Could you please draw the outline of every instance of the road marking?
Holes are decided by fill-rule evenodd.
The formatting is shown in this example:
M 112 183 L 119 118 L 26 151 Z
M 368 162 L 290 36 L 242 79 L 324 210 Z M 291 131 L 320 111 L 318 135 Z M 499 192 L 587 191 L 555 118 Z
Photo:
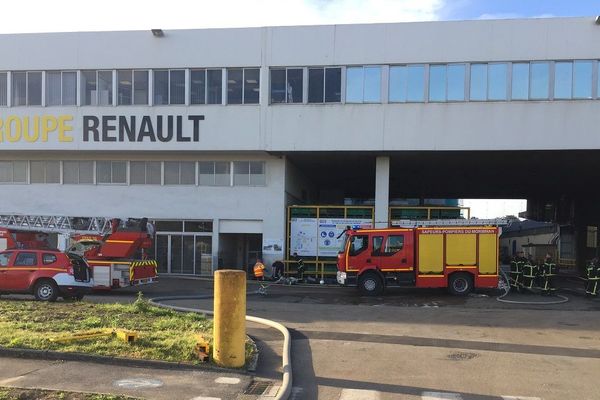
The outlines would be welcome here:
M 219 377 L 215 379 L 215 383 L 226 384 L 233 385 L 238 384 L 241 382 L 240 378 L 232 377 Z
M 221 398 L 211 397 L 207 397 L 200 396 L 190 399 L 193 400 L 221 400 Z
M 532 397 L 514 396 L 501 396 L 503 400 L 542 400 L 541 398 L 537 397 Z
M 380 392 L 371 390 L 347 389 L 343 389 L 340 395 L 339 400 L 380 400 Z
M 461 400 L 463 399 L 461 395 L 457 393 L 439 392 L 422 392 L 421 400 Z
M 113 384 L 114 386 L 127 389 L 141 389 L 154 388 L 158 388 L 163 386 L 163 382 L 159 380 L 155 379 L 139 378 L 132 378 L 128 379 L 117 380 Z

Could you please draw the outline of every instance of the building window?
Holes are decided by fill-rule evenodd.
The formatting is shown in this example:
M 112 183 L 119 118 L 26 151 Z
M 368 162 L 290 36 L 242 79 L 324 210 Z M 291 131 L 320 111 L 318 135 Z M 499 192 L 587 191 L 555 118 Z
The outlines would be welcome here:
M 207 104 L 222 104 L 222 70 L 218 69 L 219 70 L 207 70 L 207 86 L 208 84 L 207 93 Z
M 30 168 L 30 183 L 60 183 L 60 161 L 31 161 Z
M 190 70 L 190 104 L 206 104 L 206 71 L 207 70 L 203 69 Z
M 265 162 L 259 161 L 238 161 L 233 163 L 234 179 L 234 186 L 264 186 L 266 183 Z
M 555 62 L 554 85 L 554 99 L 572 99 L 573 75 L 573 66 L 572 62 Z
M 46 73 L 46 106 L 76 105 L 77 101 L 77 73 L 73 71 L 50 71 Z
M 491 64 L 488 64 L 488 90 L 487 99 L 489 100 L 496 101 L 507 100 L 507 79 L 508 65 L 505 63 L 495 63 Z
M 230 186 L 230 162 L 210 161 L 201 161 L 199 164 L 199 185 L 214 186 Z
M 271 103 L 303 103 L 303 68 L 289 68 L 287 69 L 271 69 Z
M 96 161 L 96 183 L 101 184 L 127 184 L 127 163 L 124 161 Z
M 529 63 L 512 63 L 512 91 L 511 98 L 514 100 L 527 100 L 529 97 Z
M 93 184 L 93 172 L 94 168 L 93 161 L 63 161 L 63 184 Z
M 90 70 L 81 72 L 81 87 L 82 95 L 81 104 L 95 106 L 99 105 L 104 106 L 113 105 L 113 82 L 112 71 L 102 71 Z
M 465 85 L 465 65 L 459 64 L 454 65 L 432 65 L 429 69 L 429 101 L 435 102 L 454 101 L 464 101 Z
M 337 103 L 341 102 L 341 68 L 337 67 L 332 68 L 309 68 L 308 73 L 308 103 Z
M 580 99 L 592 99 L 592 75 L 593 65 L 592 61 L 574 61 L 573 66 L 573 98 Z
M 429 102 L 441 102 L 446 101 L 446 65 L 431 65 L 429 69 Z
M 470 71 L 470 100 L 481 101 L 485 101 L 487 96 L 487 64 L 472 64 Z
M 148 184 L 161 185 L 161 162 L 157 161 L 152 162 L 148 161 L 130 161 L 130 184 Z
M 156 70 L 153 72 L 154 76 L 154 104 L 159 105 L 180 105 L 185 104 L 185 70 Z
M 27 183 L 27 168 L 28 164 L 27 161 L 0 161 L 0 183 Z
M 550 64 L 547 62 L 531 62 L 530 65 L 530 99 L 537 100 L 545 100 L 549 98 L 549 76 Z
M 259 102 L 259 69 L 248 69 L 236 68 L 236 69 L 227 69 L 227 104 L 255 104 Z
M 118 97 L 117 101 L 118 105 L 148 105 L 148 77 L 149 75 L 147 70 L 120 70 L 117 71 L 118 85 Z
M 381 67 L 377 66 L 371 67 L 348 67 L 346 70 L 346 103 L 377 103 L 381 101 Z
M 196 179 L 195 162 L 164 162 L 164 185 L 196 185 Z
M 394 66 L 390 67 L 389 87 L 389 102 L 424 102 L 425 81 L 424 77 L 425 73 L 425 68 L 421 65 L 410 65 L 406 66 Z
M 7 73 L 5 72 L 0 72 L 0 106 L 6 106 L 8 105 L 7 96 L 8 91 L 7 78 Z
M 32 106 L 41 105 L 42 95 L 42 72 L 13 72 L 12 77 L 12 104 L 15 106 L 20 106 L 27 105 Z
M 170 70 L 169 73 L 169 104 L 174 105 L 178 105 L 185 104 L 185 70 Z
M 153 87 L 154 93 L 154 105 L 164 105 L 168 104 L 169 96 L 169 70 L 153 70 L 154 83 Z
M 129 70 L 118 70 L 117 73 L 118 90 L 117 93 L 117 105 L 132 105 L 133 81 L 133 71 Z

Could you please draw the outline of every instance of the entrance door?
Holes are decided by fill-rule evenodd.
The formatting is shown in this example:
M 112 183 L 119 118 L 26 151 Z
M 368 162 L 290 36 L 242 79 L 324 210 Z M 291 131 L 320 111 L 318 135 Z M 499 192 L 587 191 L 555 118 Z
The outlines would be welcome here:
M 157 234 L 156 239 L 156 257 L 158 264 L 158 270 L 160 273 L 209 275 L 212 273 L 212 253 L 211 248 L 212 240 L 210 236 L 189 234 Z

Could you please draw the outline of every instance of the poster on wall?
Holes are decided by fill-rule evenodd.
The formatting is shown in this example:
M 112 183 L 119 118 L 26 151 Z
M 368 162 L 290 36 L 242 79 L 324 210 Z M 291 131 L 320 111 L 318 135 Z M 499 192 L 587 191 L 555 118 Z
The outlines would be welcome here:
M 372 228 L 372 219 L 341 219 L 291 218 L 291 229 L 290 248 L 289 252 L 290 256 L 296 253 L 300 256 L 311 257 L 317 256 L 324 257 L 335 257 L 340 249 L 345 239 L 343 233 L 348 225 L 353 229 L 366 228 Z
M 300 256 L 312 256 L 316 255 L 317 249 L 317 219 L 313 218 L 292 218 L 291 223 L 290 236 L 291 234 L 290 247 L 289 251 L 292 256 L 295 252 Z
M 263 239 L 263 245 L 262 253 L 265 254 L 281 254 L 283 251 L 283 240 L 281 239 L 272 239 L 267 238 Z
M 318 255 L 322 257 L 335 257 L 341 249 L 345 239 L 343 233 L 349 225 L 350 229 L 368 228 L 372 228 L 372 221 L 368 219 L 321 219 L 319 219 L 318 236 Z

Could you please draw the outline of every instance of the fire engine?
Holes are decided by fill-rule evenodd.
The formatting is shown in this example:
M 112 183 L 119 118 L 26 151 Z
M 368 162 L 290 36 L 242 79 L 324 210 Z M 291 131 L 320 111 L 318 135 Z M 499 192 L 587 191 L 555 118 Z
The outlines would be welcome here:
M 394 228 L 348 230 L 342 251 L 338 253 L 337 268 L 337 279 L 340 285 L 357 286 L 362 294 L 374 296 L 382 294 L 387 286 L 397 286 L 427 288 L 447 288 L 454 295 L 466 295 L 475 288 L 498 288 L 498 239 L 501 229 L 499 225 L 506 224 L 505 220 L 490 220 L 488 225 L 483 221 L 474 221 L 479 225 L 470 225 L 469 221 L 459 220 L 453 224 L 449 221 L 422 221 L 414 225 L 426 225 Z
M 48 234 L 55 233 L 62 237 L 67 237 L 71 244 L 65 252 L 70 255 L 79 256 L 90 266 L 94 289 L 108 289 L 153 283 L 157 280 L 157 262 L 148 257 L 148 250 L 152 247 L 153 227 L 146 218 L 136 219 L 126 219 L 95 217 L 31 216 L 7 214 L 9 215 L 0 215 L 0 250 L 9 249 L 49 249 Z

